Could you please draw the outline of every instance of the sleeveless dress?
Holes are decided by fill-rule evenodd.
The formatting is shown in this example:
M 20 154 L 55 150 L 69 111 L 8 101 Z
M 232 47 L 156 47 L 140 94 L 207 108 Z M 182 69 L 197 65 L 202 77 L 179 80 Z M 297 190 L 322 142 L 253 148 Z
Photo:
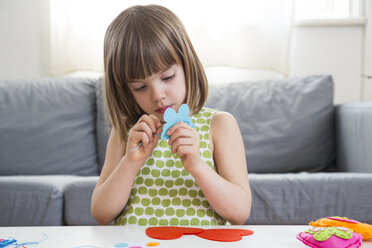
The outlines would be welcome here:
M 179 226 L 210 225 L 224 225 L 229 224 L 213 210 L 192 175 L 184 168 L 180 159 L 177 154 L 172 154 L 167 140 L 159 139 L 158 143 L 154 149 L 152 154 L 147 160 L 137 174 L 132 187 L 131 193 L 126 206 L 115 220 L 113 225 L 125 225 L 156 226 L 160 225 Z M 203 160 L 214 170 L 216 170 L 210 146 L 210 125 L 212 117 L 218 111 L 204 107 L 199 113 L 195 114 L 191 117 L 197 131 L 200 137 L 200 152 Z

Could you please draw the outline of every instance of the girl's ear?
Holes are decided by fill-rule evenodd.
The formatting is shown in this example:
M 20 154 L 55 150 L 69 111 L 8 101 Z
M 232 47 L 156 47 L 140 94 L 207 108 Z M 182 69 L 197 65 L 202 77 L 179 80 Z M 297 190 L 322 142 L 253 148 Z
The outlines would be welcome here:
M 189 112 L 189 108 L 187 104 L 182 104 L 179 109 L 178 112 L 178 114 L 188 116 Z
M 171 108 L 167 108 L 165 112 L 164 113 L 164 121 L 169 122 L 170 122 L 174 119 L 175 119 L 177 115 L 175 111 Z

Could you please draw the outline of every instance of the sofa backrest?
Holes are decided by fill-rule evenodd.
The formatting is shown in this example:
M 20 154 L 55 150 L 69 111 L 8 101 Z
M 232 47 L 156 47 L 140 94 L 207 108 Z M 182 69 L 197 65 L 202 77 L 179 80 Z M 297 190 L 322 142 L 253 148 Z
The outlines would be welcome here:
M 211 87 L 209 98 L 205 106 L 232 113 L 237 120 L 241 131 L 245 147 L 247 166 L 249 172 L 260 173 L 278 173 L 308 171 L 319 171 L 333 164 L 335 157 L 335 141 L 333 95 L 333 81 L 330 75 L 314 75 L 312 76 L 292 78 L 274 81 L 233 83 Z
M 103 101 L 103 78 L 99 78 L 98 82 L 96 85 L 96 94 L 97 116 L 96 122 L 97 132 L 97 148 L 98 164 L 98 168 L 99 172 L 101 171 L 104 163 L 106 151 L 106 148 L 109 136 L 112 126 L 109 120 L 108 110 L 107 109 Z
M 278 173 L 308 171 L 320 171 L 334 164 L 335 156 L 335 141 L 333 95 L 333 81 L 330 75 L 314 75 L 313 76 L 293 78 L 273 81 L 253 82 L 240 82 L 210 86 L 210 95 L 205 106 L 232 113 L 237 120 L 241 131 L 245 147 L 248 172 L 261 173 Z M 102 104 L 102 81 L 97 84 L 97 118 L 98 158 L 101 168 L 104 162 L 106 146 L 110 128 L 105 119 Z
M 6 80 L 0 81 L 0 175 L 41 175 L 52 174 L 97 175 L 96 135 L 95 131 L 96 111 L 95 88 L 96 80 L 90 79 L 50 79 L 37 80 Z
M 344 103 L 335 107 L 335 116 L 337 135 L 337 171 L 344 172 L 372 173 L 372 102 L 353 102 L 351 103 Z

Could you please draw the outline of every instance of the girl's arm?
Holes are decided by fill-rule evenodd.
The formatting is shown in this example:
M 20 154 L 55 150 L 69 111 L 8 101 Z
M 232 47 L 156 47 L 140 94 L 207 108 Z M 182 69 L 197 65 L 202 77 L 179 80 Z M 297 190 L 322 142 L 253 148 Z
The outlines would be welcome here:
M 196 131 L 188 125 L 182 122 L 176 124 L 168 130 L 167 134 L 170 136 L 169 143 L 172 147 L 172 153 L 177 153 L 182 161 L 183 165 L 193 176 L 203 192 L 212 208 L 221 216 L 233 224 L 243 224 L 249 217 L 251 206 L 251 193 L 248 178 L 248 174 L 246 165 L 244 145 L 237 122 L 231 114 L 224 112 L 217 112 L 212 119 L 210 132 L 211 144 L 214 160 L 218 173 L 211 169 L 207 163 L 200 157 L 200 144 L 199 135 Z
M 128 200 L 134 179 L 137 172 L 136 167 L 132 166 L 125 161 L 125 154 L 126 144 L 121 143 L 114 128 L 113 127 L 109 138 L 106 150 L 106 155 L 104 165 L 97 184 L 93 192 L 91 202 L 91 211 L 92 215 L 101 225 L 105 225 L 109 223 L 121 212 Z
M 252 203 L 250 186 L 249 185 L 244 145 L 238 124 L 235 119 L 231 114 L 224 112 L 217 112 L 213 117 L 211 123 L 211 138 L 214 160 L 218 173 L 216 173 L 208 166 L 202 165 L 193 167 L 194 171 L 191 172 L 207 199 L 212 208 L 221 216 L 233 224 L 244 224 L 249 217 Z
M 104 165 L 97 184 L 93 192 L 91 202 L 91 214 L 100 224 L 104 225 L 109 223 L 117 217 L 124 208 L 128 201 L 133 183 L 137 173 L 151 153 L 157 142 L 160 136 L 154 136 L 154 134 L 161 132 L 160 128 L 161 124 L 159 120 L 153 116 L 144 115 L 130 131 L 127 144 L 120 142 L 119 138 L 114 128 L 112 130 L 108 141 Z M 141 143 L 142 143 L 137 149 L 132 149 Z

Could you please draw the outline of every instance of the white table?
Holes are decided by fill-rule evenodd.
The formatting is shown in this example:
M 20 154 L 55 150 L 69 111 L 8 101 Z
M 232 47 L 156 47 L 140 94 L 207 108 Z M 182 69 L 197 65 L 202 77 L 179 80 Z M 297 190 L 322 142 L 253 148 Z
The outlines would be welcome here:
M 47 235 L 47 239 L 36 245 L 27 245 L 26 248 L 101 248 L 113 248 L 118 244 L 127 243 L 132 246 L 136 244 L 141 245 L 145 248 L 148 242 L 157 242 L 161 244 L 154 248 L 211 248 L 215 247 L 222 248 L 227 247 L 231 248 L 256 247 L 268 248 L 273 247 L 278 248 L 282 247 L 289 248 L 298 248 L 307 247 L 296 238 L 296 234 L 309 228 L 309 226 L 282 226 L 255 225 L 251 226 L 233 226 L 227 228 L 235 228 L 248 229 L 254 231 L 253 235 L 243 237 L 242 241 L 232 242 L 219 242 L 206 240 L 193 235 L 185 235 L 179 239 L 171 240 L 156 240 L 145 235 L 146 227 L 106 226 L 73 226 L 51 227 L 0 227 L 0 239 L 7 239 L 11 237 L 15 238 L 19 243 L 33 241 L 38 241 L 43 239 L 43 233 Z M 361 248 L 372 248 L 372 240 L 363 241 Z

